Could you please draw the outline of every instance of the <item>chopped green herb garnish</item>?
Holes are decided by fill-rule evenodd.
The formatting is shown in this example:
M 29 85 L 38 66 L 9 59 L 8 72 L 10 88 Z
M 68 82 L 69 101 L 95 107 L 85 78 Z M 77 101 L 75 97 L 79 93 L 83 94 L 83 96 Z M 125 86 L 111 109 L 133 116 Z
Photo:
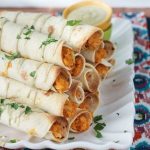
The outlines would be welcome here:
M 74 140 L 76 138 L 74 137 L 69 137 L 68 140 Z
M 20 58 L 21 57 L 19 52 L 17 52 L 10 55 L 6 55 L 5 53 L 5 57 L 10 60 L 15 60 L 13 59 Z
M 32 33 L 32 30 L 28 30 L 22 34 L 27 35 L 28 35 Z
M 23 39 L 25 39 L 29 40 L 30 38 L 31 37 L 26 37 Z
M 40 47 L 41 49 L 44 45 L 45 46 L 53 42 L 57 42 L 58 40 L 55 39 L 50 36 L 48 36 L 48 38 L 44 41 L 42 43 Z
M 129 59 L 125 61 L 126 63 L 126 64 L 130 65 L 134 63 L 134 59 L 132 58 Z
M 80 25 L 81 21 L 82 20 L 68 20 L 67 23 L 68 26 L 71 26 Z
M 97 115 L 99 116 L 95 116 L 93 120 L 96 125 L 94 126 L 94 130 L 96 134 L 97 139 L 98 138 L 101 138 L 102 136 L 101 132 L 99 131 L 103 130 L 106 125 L 105 123 L 101 123 L 100 121 L 102 121 L 103 117 L 102 119 L 102 115 Z
M 93 120 L 94 122 L 95 123 L 96 123 L 101 120 L 102 120 L 102 115 L 97 115 L 99 116 L 95 116 Z
M 106 125 L 105 123 L 97 123 L 94 128 L 95 131 L 98 131 L 103 130 Z
M 16 110 L 20 107 L 19 106 L 17 103 L 11 103 L 10 106 Z
M 18 107 L 25 108 L 25 106 L 23 105 L 21 105 Z
M 19 35 L 17 35 L 17 39 L 21 39 L 21 36 Z
M 35 28 L 34 28 L 33 24 L 31 27 L 27 26 L 24 27 L 25 31 L 23 33 L 25 37 L 23 38 L 29 40 L 30 38 L 31 33 L 33 32 Z
M 2 114 L 3 110 L 4 109 L 0 108 L 0 116 Z
M 12 143 L 16 143 L 18 141 L 15 139 L 13 139 L 8 142 Z
M 30 107 L 28 105 L 25 109 L 25 114 L 31 113 L 32 111 Z
M 32 77 L 35 77 L 36 71 L 34 71 L 30 73 L 31 78 Z
M 96 131 L 96 136 L 97 138 L 101 138 L 102 136 L 102 134 L 98 131 Z
M 4 104 L 5 99 L 0 99 L 0 104 Z
M 137 58 L 137 55 L 135 54 L 133 54 L 133 58 L 130 58 L 124 62 L 129 65 L 130 65 L 134 63 L 136 58 Z

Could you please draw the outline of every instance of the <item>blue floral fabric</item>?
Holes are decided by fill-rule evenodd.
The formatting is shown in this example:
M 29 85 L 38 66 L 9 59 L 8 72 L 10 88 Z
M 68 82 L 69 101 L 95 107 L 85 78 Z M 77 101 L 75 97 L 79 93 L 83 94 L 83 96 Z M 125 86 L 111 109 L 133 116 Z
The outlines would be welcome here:
M 135 72 L 134 82 L 135 90 L 135 107 L 136 113 L 134 121 L 135 133 L 133 144 L 130 149 L 133 150 L 150 150 L 150 43 L 148 33 L 147 24 L 146 19 L 144 13 L 118 13 L 120 14 L 116 14 L 116 16 L 125 18 L 130 20 L 132 23 L 134 34 L 134 54 L 136 55 L 135 64 L 135 68 L 134 66 Z

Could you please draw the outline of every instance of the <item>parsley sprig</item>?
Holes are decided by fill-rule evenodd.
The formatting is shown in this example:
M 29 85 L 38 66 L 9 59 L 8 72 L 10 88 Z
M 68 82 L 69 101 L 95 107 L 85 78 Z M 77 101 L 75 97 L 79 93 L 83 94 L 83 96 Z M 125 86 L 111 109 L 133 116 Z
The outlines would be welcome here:
M 11 108 L 12 108 L 16 110 L 19 108 L 19 104 L 17 103 L 12 103 L 10 104 Z
M 95 116 L 93 120 L 95 124 L 94 128 L 95 134 L 96 132 L 96 137 L 99 138 L 103 137 L 102 136 L 101 132 L 104 128 L 106 125 L 105 123 L 101 123 L 100 121 L 102 121 L 103 117 L 102 119 L 102 115 L 97 115 L 99 116 Z
M 14 52 L 16 53 L 13 53 L 10 55 L 5 54 L 5 57 L 10 60 L 13 60 L 17 58 L 20 58 L 21 56 L 19 52 Z
M 67 26 L 71 26 L 80 25 L 81 21 L 82 20 L 68 20 L 67 22 Z
M 51 43 L 59 41 L 53 38 L 49 35 L 47 39 L 41 43 L 43 44 L 40 45 L 40 49 L 41 48 L 44 46 L 46 46 Z
M 27 114 L 31 113 L 32 111 L 31 107 L 27 106 L 22 105 L 24 104 L 14 103 L 16 102 L 10 103 L 12 102 L 8 103 L 4 103 L 5 101 L 5 99 L 0 99 L 0 105 L 1 106 L 4 105 L 4 104 L 9 106 L 13 109 L 18 110 L 18 108 L 20 108 L 24 109 L 24 113 Z M 1 107 L 0 108 L 0 116 L 2 114 L 3 110 Z
M 135 60 L 136 60 L 137 56 L 136 54 L 133 54 L 133 57 L 126 60 L 125 63 L 129 65 L 134 64 Z
M 36 71 L 32 71 L 30 74 L 30 76 L 34 78 L 36 74 Z
M 35 29 L 33 25 L 29 27 L 28 25 L 24 27 L 25 31 L 24 30 L 23 34 L 25 37 L 23 38 L 29 40 L 32 33 Z M 21 37 L 20 36 L 20 38 L 21 38 Z
M 0 117 L 3 111 L 2 107 L 1 109 L 0 107 Z
M 12 139 L 8 142 L 12 143 L 16 143 L 18 141 L 16 139 Z
M 28 114 L 32 112 L 32 110 L 28 105 L 25 109 L 25 114 Z
M 21 37 L 18 33 L 17 38 L 17 39 L 21 39 Z
M 5 99 L 0 99 L 0 104 L 4 104 Z
M 74 140 L 76 138 L 74 137 L 69 137 L 68 140 Z

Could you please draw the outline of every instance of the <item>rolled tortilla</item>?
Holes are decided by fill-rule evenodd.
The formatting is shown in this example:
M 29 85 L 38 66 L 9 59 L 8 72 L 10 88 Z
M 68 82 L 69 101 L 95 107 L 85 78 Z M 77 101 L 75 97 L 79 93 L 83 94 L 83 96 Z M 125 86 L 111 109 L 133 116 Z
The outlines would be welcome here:
M 82 73 L 85 67 L 85 59 L 81 54 L 77 53 L 75 56 L 75 64 L 72 70 L 70 70 L 70 72 L 72 76 L 72 77 L 76 78 L 80 76 Z
M 12 57 L 15 55 L 8 55 L 8 54 L 1 51 L 0 52 L 0 75 L 12 78 L 13 79 L 20 81 L 28 85 L 33 86 L 40 89 L 47 91 L 53 88 L 54 89 L 58 92 L 62 93 L 66 91 L 70 88 L 72 80 L 70 73 L 65 69 L 59 66 L 51 64 L 45 63 L 40 62 L 28 59 L 22 58 L 16 58 Z
M 100 29 L 96 27 L 89 25 L 70 25 L 67 20 L 62 17 L 58 16 L 60 17 L 51 16 L 47 17 L 47 14 L 35 13 L 16 12 L 6 11 L 2 11 L 0 14 L 1 17 L 5 17 L 19 24 L 24 25 L 28 25 L 30 26 L 31 24 L 35 26 L 35 29 L 39 31 L 44 33 L 51 34 L 51 36 L 57 39 L 60 38 L 62 39 L 76 51 L 80 53 L 81 49 L 85 50 L 86 49 L 90 50 L 94 50 L 98 48 L 99 47 L 103 37 L 103 31 Z M 45 18 L 47 19 L 42 19 Z
M 33 26 L 21 26 L 9 21 L 7 21 L 0 27 L 1 33 L 1 40 L 0 38 L 1 45 L 1 49 L 6 52 L 11 54 L 16 53 L 18 53 L 23 57 L 43 62 L 53 63 L 54 64 L 59 65 L 69 70 L 73 68 L 74 66 L 75 61 L 74 54 L 71 48 L 67 45 L 61 40 L 57 40 L 51 37 L 46 34 L 40 33 L 36 31 L 35 31 Z M 3 22 L 4 18 L 0 19 L 0 23 Z
M 103 81 L 111 71 L 113 67 L 115 64 L 115 59 L 111 58 L 113 59 L 107 60 L 109 61 L 102 60 L 102 62 L 97 64 L 95 67 L 95 68 L 99 74 L 100 77 Z
M 31 136 L 32 137 L 36 136 L 34 137 L 44 138 L 58 142 L 62 142 L 66 140 L 68 136 L 69 126 L 68 121 L 63 117 L 57 117 L 46 113 L 39 109 L 30 107 L 24 104 L 14 102 L 13 99 L 6 99 L 0 98 L 1 105 L 0 106 L 1 113 L 0 116 L 0 123 L 24 132 Z
M 0 76 L 0 97 L 8 98 L 12 99 L 17 102 L 24 103 L 31 106 L 37 107 L 51 114 L 58 116 L 63 116 L 67 118 L 71 117 L 76 113 L 77 109 L 77 105 L 76 103 L 69 100 L 69 96 L 67 94 L 63 94 L 57 93 L 53 91 L 49 91 L 47 92 L 43 91 L 33 88 L 15 80 L 8 78 Z
M 95 51 L 87 51 L 89 50 L 82 51 L 82 55 L 86 58 L 86 60 L 94 64 L 97 64 L 101 62 L 102 60 L 103 59 L 108 60 L 112 58 L 115 50 L 115 48 L 112 42 L 108 41 L 103 41 L 103 44 Z
M 94 67 L 94 66 L 88 63 L 86 63 L 85 68 L 81 75 L 81 76 L 77 79 L 81 81 L 83 85 L 83 89 L 86 91 L 92 92 L 96 92 L 97 91 L 101 81 L 100 80 L 99 75 L 97 71 Z
M 68 92 L 67 93 L 69 96 L 70 100 L 74 101 L 75 103 L 80 104 L 82 103 L 85 97 L 85 95 L 84 91 L 82 87 L 82 83 L 81 82 L 77 80 L 73 80 L 72 84 Z
M 98 107 L 100 102 L 99 98 L 98 93 L 94 93 L 86 92 L 85 94 L 85 98 L 83 102 L 79 105 L 79 108 L 82 109 L 87 110 L 93 113 L 97 110 Z
M 69 121 L 70 127 L 70 131 L 77 133 L 80 133 L 88 130 L 92 122 L 93 117 L 92 116 L 92 115 L 89 111 L 85 110 L 78 109 L 78 111 L 72 118 L 71 117 Z

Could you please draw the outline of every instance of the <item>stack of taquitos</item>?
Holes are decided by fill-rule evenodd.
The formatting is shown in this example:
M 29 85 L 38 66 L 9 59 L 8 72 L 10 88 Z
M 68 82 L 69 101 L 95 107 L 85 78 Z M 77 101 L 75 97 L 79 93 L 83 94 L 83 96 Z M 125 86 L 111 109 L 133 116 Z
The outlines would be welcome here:
M 114 64 L 114 60 L 112 57 L 115 49 L 112 43 L 108 41 L 103 41 L 103 31 L 96 27 L 88 25 L 77 24 L 72 20 L 69 21 L 59 17 L 50 16 L 49 14 L 37 13 L 11 12 L 5 11 L 0 13 L 0 39 L 0 47 L 2 51 L 0 53 L 0 84 L 1 88 L 0 97 L 6 101 L 13 103 L 16 105 L 21 106 L 20 102 L 27 107 L 36 107 L 37 112 L 41 112 L 45 115 L 44 112 L 49 113 L 48 118 L 62 118 L 50 125 L 44 135 L 36 134 L 33 128 L 32 132 L 30 132 L 28 128 L 24 129 L 20 128 L 20 126 L 25 125 L 19 122 L 19 126 L 5 122 L 4 123 L 0 116 L 0 122 L 28 133 L 34 133 L 33 135 L 34 136 L 47 138 L 46 133 L 50 131 L 53 138 L 49 136 L 49 139 L 59 142 L 63 141 L 67 139 L 67 130 L 78 133 L 88 130 L 90 126 L 92 119 L 94 113 L 99 104 L 99 98 L 98 89 L 100 86 L 102 78 L 104 79 Z M 25 123 L 30 127 L 30 122 L 38 123 L 31 117 L 31 119 Z M 22 112 L 21 108 L 19 107 L 18 113 Z M 62 130 L 63 126 L 66 126 L 65 131 Z M 27 117 L 24 114 L 22 121 Z M 8 112 L 7 117 L 12 117 Z M 11 109 L 3 106 L 3 109 Z M 12 109 L 12 113 L 16 113 L 14 109 Z M 36 116 L 40 117 L 41 116 L 37 113 Z M 63 125 L 59 125 L 60 121 Z

